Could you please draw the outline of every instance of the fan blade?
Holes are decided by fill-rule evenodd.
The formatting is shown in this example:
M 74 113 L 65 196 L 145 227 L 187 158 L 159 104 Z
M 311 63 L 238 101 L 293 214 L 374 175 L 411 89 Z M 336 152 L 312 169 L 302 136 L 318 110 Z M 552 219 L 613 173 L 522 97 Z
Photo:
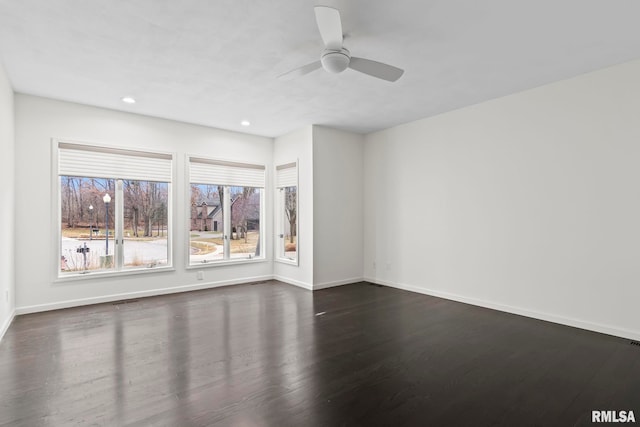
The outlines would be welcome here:
M 334 8 L 323 6 L 317 6 L 313 8 L 315 12 L 317 25 L 322 38 L 327 49 L 338 50 L 342 49 L 343 39 L 343 35 L 340 14 L 338 10 Z
M 392 82 L 396 81 L 404 74 L 404 70 L 394 67 L 390 65 L 367 59 L 355 57 L 351 57 L 349 67 L 355 70 L 371 76 Z
M 289 79 L 302 76 L 322 67 L 321 61 L 316 61 L 309 64 L 303 66 L 282 74 L 277 77 L 280 79 Z

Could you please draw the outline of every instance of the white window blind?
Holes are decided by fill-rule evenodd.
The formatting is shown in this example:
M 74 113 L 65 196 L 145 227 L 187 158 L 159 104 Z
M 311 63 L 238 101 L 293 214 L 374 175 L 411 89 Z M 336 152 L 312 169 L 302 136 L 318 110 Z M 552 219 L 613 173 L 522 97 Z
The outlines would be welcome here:
M 146 181 L 167 182 L 172 182 L 172 155 L 168 154 L 156 153 L 77 144 L 60 142 L 58 146 L 58 173 L 62 176 L 77 176 L 101 178 L 126 179 Z
M 264 188 L 265 184 L 265 165 L 258 165 L 215 160 L 195 157 L 189 157 L 190 183 L 217 185 L 238 186 Z
M 287 164 L 276 166 L 276 187 L 280 188 L 296 186 L 298 185 L 297 166 L 295 162 Z

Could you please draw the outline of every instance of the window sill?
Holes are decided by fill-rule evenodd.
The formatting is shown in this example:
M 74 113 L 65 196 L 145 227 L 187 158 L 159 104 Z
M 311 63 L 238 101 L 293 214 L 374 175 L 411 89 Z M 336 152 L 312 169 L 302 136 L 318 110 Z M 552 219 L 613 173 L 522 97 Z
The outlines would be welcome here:
M 185 268 L 188 270 L 200 269 L 204 268 L 225 266 L 243 264 L 263 263 L 269 261 L 265 258 L 262 257 L 258 258 L 254 258 L 250 259 L 246 258 L 238 259 L 222 260 L 218 260 L 206 262 L 202 262 L 194 264 L 190 264 Z
M 289 265 L 298 266 L 299 264 L 298 259 L 282 258 L 275 258 L 275 261 L 280 263 Z
M 78 273 L 70 273 L 67 275 L 57 277 L 54 281 L 54 283 L 59 283 L 97 279 L 105 279 L 113 277 L 118 277 L 135 275 L 177 271 L 174 267 L 170 266 L 158 267 L 139 269 L 123 270 L 118 271 L 100 272 Z

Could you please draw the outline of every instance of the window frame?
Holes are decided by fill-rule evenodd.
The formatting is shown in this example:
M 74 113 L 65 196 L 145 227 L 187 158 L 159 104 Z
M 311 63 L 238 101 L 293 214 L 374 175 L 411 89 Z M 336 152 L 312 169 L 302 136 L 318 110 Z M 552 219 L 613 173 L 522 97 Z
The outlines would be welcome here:
M 51 216 L 51 226 L 53 230 L 52 253 L 56 254 L 54 259 L 50 260 L 53 279 L 54 283 L 89 280 L 94 279 L 175 271 L 173 246 L 175 225 L 176 220 L 174 215 L 175 203 L 175 194 L 173 189 L 176 181 L 176 153 L 156 150 L 151 151 L 143 148 L 135 148 L 58 138 L 51 138 L 51 195 L 51 210 L 56 213 Z M 61 246 L 62 232 L 62 188 L 59 167 L 59 149 L 61 144 L 70 144 L 85 147 L 88 151 L 95 150 L 108 150 L 141 153 L 147 153 L 150 157 L 157 155 L 170 157 L 171 165 L 171 179 L 167 184 L 167 264 L 159 267 L 125 267 L 124 260 L 123 242 L 116 243 L 116 238 L 122 240 L 124 201 L 122 189 L 122 181 L 128 178 L 100 178 L 104 179 L 115 179 L 115 189 L 113 203 L 116 203 L 114 211 L 114 261 L 115 267 L 109 270 L 72 272 L 64 273 L 60 271 L 60 260 L 63 255 Z M 121 267 L 117 267 L 121 261 Z M 120 192 L 120 197 L 116 196 Z
M 187 153 L 185 157 L 185 224 L 184 229 L 186 233 L 185 256 L 185 269 L 192 270 L 241 264 L 248 264 L 268 262 L 267 252 L 266 213 L 266 192 L 268 179 L 266 165 L 233 159 L 227 159 Z M 263 187 L 254 187 L 247 185 L 243 186 L 260 189 L 260 235 L 261 247 L 260 256 L 249 258 L 232 258 L 230 253 L 231 245 L 229 237 L 231 233 L 231 224 L 230 187 L 235 187 L 241 185 L 229 185 L 198 183 L 191 181 L 191 158 L 215 162 L 239 165 L 258 166 L 264 169 L 264 178 Z M 224 187 L 223 215 L 225 219 L 223 223 L 223 259 L 213 260 L 205 262 L 191 263 L 191 208 L 191 184 L 202 185 L 220 185 Z
M 300 224 L 300 218 L 299 177 L 299 167 L 298 158 L 294 161 L 279 164 L 274 167 L 275 211 L 274 218 L 276 222 L 274 237 L 276 242 L 275 247 L 274 261 L 281 263 L 295 266 L 299 266 L 300 254 L 300 238 L 299 234 Z M 285 220 L 284 205 L 285 201 L 284 194 L 284 187 L 278 185 L 278 169 L 288 165 L 296 165 L 289 167 L 295 168 L 296 206 L 296 258 L 292 259 L 284 256 L 285 239 L 284 238 L 285 231 L 284 226 Z

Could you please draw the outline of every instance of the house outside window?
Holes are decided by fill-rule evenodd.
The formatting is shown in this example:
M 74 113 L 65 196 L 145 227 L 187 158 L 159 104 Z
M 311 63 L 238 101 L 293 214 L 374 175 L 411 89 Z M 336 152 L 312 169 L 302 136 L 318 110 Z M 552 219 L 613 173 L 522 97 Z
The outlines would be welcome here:
M 220 263 L 259 260 L 264 259 L 264 235 L 263 231 L 265 166 L 194 157 L 189 157 L 190 183 L 189 266 L 215 265 Z

